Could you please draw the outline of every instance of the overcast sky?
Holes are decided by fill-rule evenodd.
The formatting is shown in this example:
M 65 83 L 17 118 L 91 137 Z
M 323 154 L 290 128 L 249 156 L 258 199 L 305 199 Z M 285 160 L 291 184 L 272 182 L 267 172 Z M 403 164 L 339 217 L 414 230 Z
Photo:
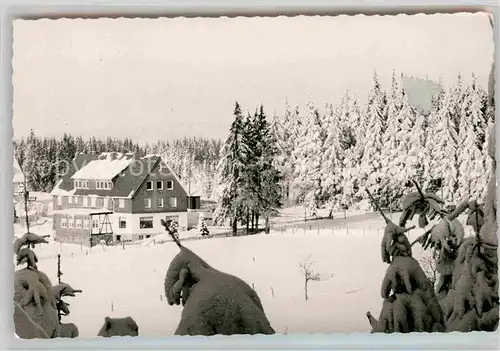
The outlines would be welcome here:
M 14 137 L 27 135 L 31 127 L 40 136 L 60 136 L 65 132 L 86 137 L 131 137 L 141 142 L 189 136 L 224 138 L 228 132 L 235 100 L 239 100 L 244 110 L 253 109 L 262 102 L 268 114 L 282 113 L 286 97 L 293 104 L 304 105 L 310 97 L 322 108 L 326 102 L 338 100 L 348 89 L 364 99 L 371 86 L 374 69 L 378 73 L 383 84 L 388 84 L 393 70 L 413 76 L 437 80 L 441 77 L 444 83 L 454 82 L 460 71 L 467 81 L 474 71 L 480 84 L 486 88 L 494 50 L 492 31 L 486 14 L 459 14 L 451 15 L 309 17 L 189 19 L 125 19 L 16 21 L 14 25 Z

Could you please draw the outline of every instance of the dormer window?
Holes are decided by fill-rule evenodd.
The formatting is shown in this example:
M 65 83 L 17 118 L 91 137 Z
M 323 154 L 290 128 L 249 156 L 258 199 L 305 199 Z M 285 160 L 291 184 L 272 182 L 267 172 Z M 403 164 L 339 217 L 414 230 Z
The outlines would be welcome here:
M 153 190 L 153 183 L 152 181 L 148 181 L 146 185 L 146 189 L 149 191 Z
M 75 189 L 88 189 L 88 180 L 76 180 L 75 179 L 74 184 Z
M 96 189 L 105 189 L 107 190 L 112 189 L 113 185 L 113 182 L 111 181 L 97 181 L 96 184 Z

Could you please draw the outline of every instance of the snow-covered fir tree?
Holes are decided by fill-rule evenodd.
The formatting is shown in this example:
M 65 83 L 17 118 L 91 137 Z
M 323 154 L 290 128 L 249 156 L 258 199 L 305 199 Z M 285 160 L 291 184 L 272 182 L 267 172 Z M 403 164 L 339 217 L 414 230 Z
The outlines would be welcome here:
M 391 199 L 396 199 L 399 195 L 401 187 L 400 183 L 394 176 L 399 174 L 398 167 L 400 166 L 398 161 L 399 157 L 398 151 L 399 145 L 399 138 L 402 124 L 400 118 L 400 112 L 404 104 L 402 91 L 400 84 L 396 78 L 396 73 L 393 71 L 390 91 L 387 95 L 387 102 L 385 109 L 386 127 L 383 136 L 383 142 L 384 146 L 382 150 L 382 168 L 386 170 L 385 175 L 381 180 L 381 194 L 391 202 Z
M 420 176 L 419 152 L 422 146 L 422 140 L 424 131 L 423 124 L 423 116 L 419 115 L 419 123 L 417 123 L 417 112 L 410 104 L 404 88 L 402 91 L 402 105 L 397 118 L 401 123 L 399 131 L 396 136 L 396 142 L 397 144 L 395 158 L 390 168 L 392 171 L 391 177 L 393 181 L 399 184 L 404 184 L 414 179 L 420 183 L 419 174 Z
M 324 143 L 326 139 L 326 132 L 323 128 L 323 124 L 322 117 L 312 101 L 309 101 L 307 107 L 307 114 L 302 118 L 303 122 L 300 128 L 297 139 L 297 143 L 292 156 L 296 164 L 294 172 L 294 177 L 293 186 L 303 204 L 310 214 L 315 214 L 319 208 L 322 196 L 322 185 L 321 180 L 322 174 L 322 155 L 324 151 Z
M 342 137 L 349 137 L 349 134 L 343 134 L 344 130 L 342 123 L 342 117 L 347 118 L 347 103 L 345 96 L 338 108 L 332 104 L 328 104 L 326 108 L 326 112 L 324 120 L 329 122 L 324 124 L 324 128 L 327 128 L 325 141 L 323 147 L 324 151 L 321 155 L 322 158 L 321 163 L 323 171 L 321 173 L 322 194 L 327 194 L 328 200 L 328 207 L 331 213 L 340 207 L 340 195 L 343 191 L 342 186 L 343 162 L 344 155 L 343 142 L 347 148 L 351 141 L 342 139 Z
M 258 162 L 260 157 L 261 147 L 260 149 L 261 137 L 259 128 L 257 125 L 258 112 L 256 110 L 253 115 L 247 114 L 247 117 L 243 120 L 242 137 L 242 143 L 245 147 L 243 154 L 241 176 L 240 189 L 238 197 L 238 201 L 241 205 L 244 213 L 244 222 L 248 233 L 250 229 L 253 231 L 258 220 L 258 208 L 261 201 L 260 197 L 262 193 L 261 175 Z
M 203 214 L 201 214 L 199 215 L 198 224 L 198 231 L 199 235 L 204 236 L 209 236 L 210 234 L 204 217 Z
M 241 174 L 244 167 L 244 157 L 246 150 L 245 146 L 242 141 L 243 139 L 243 118 L 241 108 L 237 101 L 233 113 L 234 117 L 229 134 L 223 146 L 222 156 L 218 166 L 218 181 L 219 187 L 217 193 L 217 201 L 218 205 L 214 212 L 214 219 L 216 223 L 221 224 L 228 218 L 230 221 L 233 235 L 237 235 L 237 226 L 238 220 L 242 218 L 243 212 L 243 206 L 236 201 L 238 197 L 241 186 Z
M 361 179 L 359 169 L 360 171 L 361 160 L 363 153 L 363 144 L 365 136 L 366 126 L 364 116 L 361 112 L 359 106 L 357 96 L 350 96 L 350 97 L 347 103 L 348 109 L 348 113 L 344 128 L 350 131 L 349 134 L 354 137 L 351 140 L 351 144 L 344 152 L 342 176 L 342 180 L 343 190 L 340 201 L 342 207 L 347 208 L 361 199 L 359 192 Z
M 460 150 L 457 154 L 458 166 L 458 182 L 457 191 L 459 199 L 468 196 L 477 199 L 482 195 L 487 179 L 483 177 L 487 171 L 486 166 L 487 153 L 482 151 L 486 130 L 486 116 L 483 109 L 485 104 L 486 93 L 477 86 L 475 76 L 473 76 L 471 85 L 466 88 L 465 97 L 461 110 L 460 131 L 458 135 Z
M 458 176 L 457 162 L 458 138 L 455 126 L 456 114 L 456 105 L 452 90 L 449 90 L 445 93 L 441 108 L 438 111 L 432 123 L 432 133 L 429 138 L 430 152 L 430 166 L 429 175 L 435 180 L 439 179 L 441 183 L 440 193 L 446 202 L 453 203 L 460 200 L 456 195 Z
M 288 100 L 286 100 L 284 114 L 281 116 L 274 116 L 273 120 L 272 129 L 275 135 L 277 147 L 276 164 L 283 177 L 282 183 L 283 193 L 286 199 L 293 202 L 297 200 L 293 193 L 291 185 L 294 177 L 295 163 L 292 157 L 292 153 L 296 146 L 297 138 L 299 134 L 301 122 L 300 119 L 299 107 L 296 105 L 292 107 L 289 105 Z
M 384 116 L 385 102 L 385 98 L 380 86 L 376 73 L 374 76 L 374 85 L 369 93 L 367 106 L 364 113 L 366 122 L 365 135 L 362 142 L 363 153 L 362 154 L 360 170 L 361 186 L 369 189 L 373 193 L 377 193 L 381 190 L 380 181 L 384 177 L 383 160 L 382 152 L 384 148 L 383 137 L 385 130 L 385 120 Z M 359 194 L 366 199 L 366 195 Z
M 265 220 L 265 227 L 266 233 L 269 233 L 270 227 L 270 217 L 277 214 L 279 209 L 282 205 L 283 195 L 281 186 L 282 176 L 277 166 L 277 162 L 276 158 L 278 151 L 277 142 L 275 136 L 272 132 L 261 104 L 256 120 L 255 127 L 258 133 L 257 144 L 257 153 L 259 157 L 257 161 L 261 184 L 259 189 L 261 192 L 258 197 L 259 201 L 257 212 L 257 220 L 259 215 L 263 216 Z

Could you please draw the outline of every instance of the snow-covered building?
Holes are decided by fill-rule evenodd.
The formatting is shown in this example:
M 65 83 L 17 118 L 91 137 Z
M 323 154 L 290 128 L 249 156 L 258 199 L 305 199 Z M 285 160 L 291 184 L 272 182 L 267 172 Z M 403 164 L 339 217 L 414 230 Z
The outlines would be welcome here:
M 93 154 L 77 154 L 69 166 L 65 175 L 59 181 L 52 192 L 54 220 L 54 240 L 94 246 L 102 240 L 109 242 L 139 240 L 153 236 L 164 232 L 160 219 L 174 219 L 178 221 L 180 229 L 187 228 L 189 224 L 187 211 L 189 198 L 187 192 L 182 184 L 160 156 L 150 155 L 140 158 L 131 152 L 126 154 L 111 152 L 99 155 Z

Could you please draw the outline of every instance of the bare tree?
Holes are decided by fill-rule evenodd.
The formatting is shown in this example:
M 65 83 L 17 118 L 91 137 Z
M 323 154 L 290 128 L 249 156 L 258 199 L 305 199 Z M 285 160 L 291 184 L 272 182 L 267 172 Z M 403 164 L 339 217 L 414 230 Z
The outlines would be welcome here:
M 299 266 L 304 276 L 304 285 L 305 301 L 308 301 L 308 285 L 309 281 L 322 281 L 330 279 L 333 277 L 333 274 L 327 275 L 325 276 L 318 273 L 313 270 L 312 265 L 315 263 L 312 261 L 310 261 L 311 255 L 311 253 L 303 262 L 299 264 Z
M 430 281 L 433 287 L 434 287 L 436 283 L 438 278 L 437 263 L 437 259 L 432 256 L 434 255 L 430 254 L 423 254 L 422 258 L 419 259 L 419 262 L 425 274 Z

